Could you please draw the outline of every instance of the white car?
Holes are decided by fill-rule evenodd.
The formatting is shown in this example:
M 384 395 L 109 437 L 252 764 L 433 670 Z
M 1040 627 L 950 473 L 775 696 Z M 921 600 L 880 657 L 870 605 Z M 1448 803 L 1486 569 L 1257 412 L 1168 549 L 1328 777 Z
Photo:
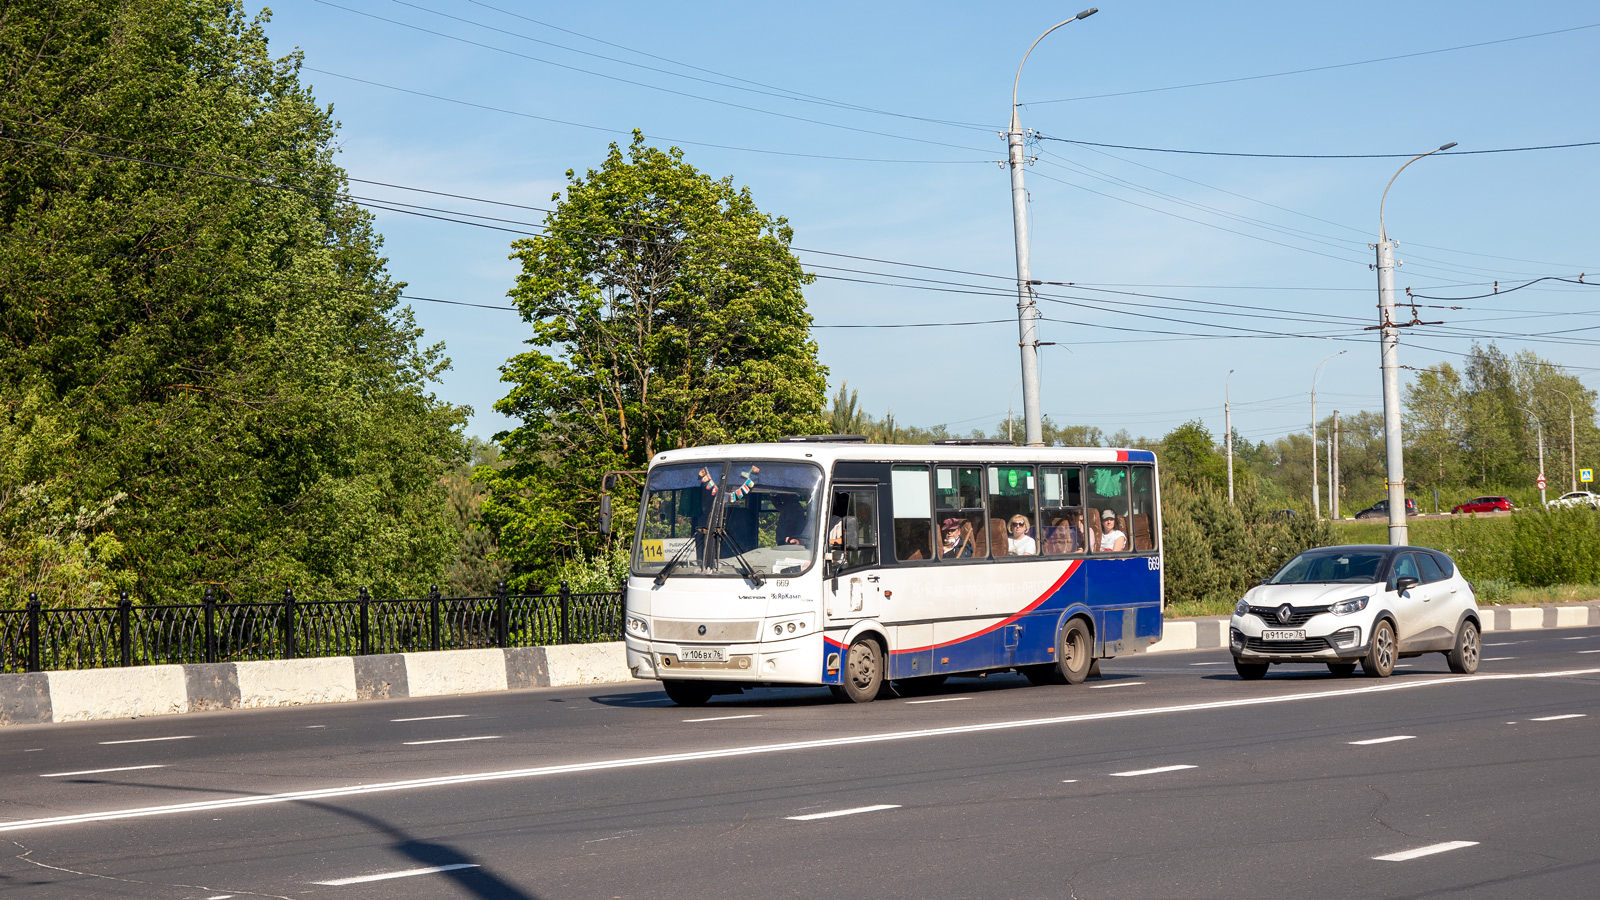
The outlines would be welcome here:
M 1334 675 L 1352 675 L 1358 662 L 1368 676 L 1388 677 L 1399 659 L 1437 651 L 1446 655 L 1451 671 L 1469 675 L 1477 670 L 1481 652 L 1481 623 L 1472 588 L 1448 556 L 1431 548 L 1354 545 L 1308 549 L 1290 560 L 1274 576 L 1248 591 L 1236 606 L 1230 621 L 1230 648 L 1238 674 L 1245 679 L 1260 679 L 1274 663 L 1324 663 Z
M 1588 491 L 1572 491 L 1564 494 L 1560 497 L 1546 503 L 1547 508 L 1571 508 L 1585 506 L 1593 508 L 1600 508 L 1600 494 Z

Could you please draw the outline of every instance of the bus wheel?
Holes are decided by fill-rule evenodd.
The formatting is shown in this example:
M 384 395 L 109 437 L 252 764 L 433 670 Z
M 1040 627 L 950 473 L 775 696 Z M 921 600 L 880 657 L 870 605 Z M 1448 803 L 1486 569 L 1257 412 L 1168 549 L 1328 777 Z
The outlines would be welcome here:
M 1074 618 L 1063 627 L 1058 648 L 1058 667 L 1061 678 L 1068 684 L 1078 684 L 1085 680 L 1094 661 L 1092 660 L 1093 644 L 1086 626 L 1082 619 Z
M 851 701 L 858 703 L 870 702 L 875 699 L 883 683 L 883 671 L 882 660 L 878 645 L 873 639 L 864 637 L 856 640 L 848 649 L 842 675 L 842 687 L 845 694 Z
M 674 680 L 666 680 L 661 683 L 670 700 L 680 706 L 696 707 L 705 705 L 713 694 L 713 688 L 709 683 L 696 681 Z

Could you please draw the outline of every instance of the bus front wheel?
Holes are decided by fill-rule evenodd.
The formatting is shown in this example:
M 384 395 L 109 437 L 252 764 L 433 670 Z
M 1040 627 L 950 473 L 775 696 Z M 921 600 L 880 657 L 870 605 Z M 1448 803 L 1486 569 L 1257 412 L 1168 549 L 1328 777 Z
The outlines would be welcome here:
M 874 700 L 883 685 L 883 659 L 876 640 L 864 637 L 852 643 L 847 652 L 842 674 L 842 683 L 834 693 L 857 703 L 865 703 Z
M 1063 627 L 1060 638 L 1057 663 L 1061 677 L 1067 684 L 1079 684 L 1085 680 L 1093 663 L 1093 643 L 1087 627 L 1082 619 L 1074 618 Z

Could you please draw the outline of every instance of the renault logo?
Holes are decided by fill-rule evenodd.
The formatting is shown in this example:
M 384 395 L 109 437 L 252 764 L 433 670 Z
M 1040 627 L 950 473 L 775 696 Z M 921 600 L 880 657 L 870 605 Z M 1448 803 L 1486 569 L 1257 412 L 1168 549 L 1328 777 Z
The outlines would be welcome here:
M 1292 620 L 1294 611 L 1291 605 L 1285 604 L 1278 608 L 1276 612 L 1277 618 L 1280 624 L 1287 624 Z
M 707 627 L 704 625 L 700 625 L 698 628 L 698 634 L 702 636 L 706 635 L 707 631 Z

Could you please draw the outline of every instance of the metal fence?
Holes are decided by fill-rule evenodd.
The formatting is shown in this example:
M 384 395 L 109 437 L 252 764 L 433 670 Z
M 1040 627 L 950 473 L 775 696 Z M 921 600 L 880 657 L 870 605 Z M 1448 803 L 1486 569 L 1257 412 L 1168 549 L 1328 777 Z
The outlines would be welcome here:
M 300 600 L 289 590 L 278 601 L 220 603 L 209 586 L 201 604 L 135 605 L 124 591 L 115 607 L 45 609 L 33 594 L 23 610 L 0 610 L 0 673 L 85 669 L 122 666 L 224 662 L 360 655 L 437 650 L 498 648 L 622 640 L 622 593 L 574 593 L 563 583 L 555 594 L 509 594 L 502 588 L 488 597 L 442 597 L 435 588 L 426 598 L 373 600 L 364 587 L 355 600 Z

